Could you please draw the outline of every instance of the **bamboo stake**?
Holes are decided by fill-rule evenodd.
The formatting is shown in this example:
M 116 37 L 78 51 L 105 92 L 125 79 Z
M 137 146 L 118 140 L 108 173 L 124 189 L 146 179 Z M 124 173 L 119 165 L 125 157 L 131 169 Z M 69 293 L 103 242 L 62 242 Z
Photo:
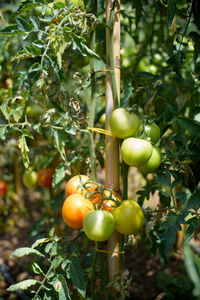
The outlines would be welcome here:
M 120 95 L 120 0 L 115 0 L 113 32 L 113 35 L 111 35 L 112 28 L 110 28 L 111 24 L 110 19 L 111 21 L 112 4 L 113 6 L 112 0 L 106 0 L 106 25 L 107 23 L 106 32 L 106 56 L 107 70 L 109 70 L 106 75 L 106 129 L 110 130 L 109 126 L 109 122 L 110 116 L 112 112 L 116 107 L 119 103 Z M 115 190 L 119 190 L 119 144 L 117 139 L 114 140 L 108 152 L 108 146 L 111 141 L 110 137 L 106 136 L 106 163 L 105 167 L 106 171 L 106 187 L 110 188 L 111 187 Z M 120 235 L 115 231 L 108 241 L 108 258 L 109 280 L 112 281 L 115 274 L 119 272 L 119 257 L 120 245 Z M 117 95 L 114 93 L 117 92 Z

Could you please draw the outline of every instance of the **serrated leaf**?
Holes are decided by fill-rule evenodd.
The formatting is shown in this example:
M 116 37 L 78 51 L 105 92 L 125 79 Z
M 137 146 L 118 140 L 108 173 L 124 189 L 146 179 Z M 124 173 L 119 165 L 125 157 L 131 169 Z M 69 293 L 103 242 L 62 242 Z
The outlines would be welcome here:
M 200 190 L 196 190 L 198 191 L 195 191 L 189 199 L 187 203 L 187 205 L 186 210 L 193 209 L 196 211 L 200 208 Z
M 193 120 L 185 117 L 178 117 L 173 120 L 177 122 L 178 122 L 183 129 L 188 131 L 197 136 L 200 136 L 200 126 L 199 122 Z
M 24 34 L 22 30 L 21 32 L 18 28 L 18 25 L 16 24 L 11 25 L 7 26 L 0 30 L 0 34 L 13 35 L 17 35 L 21 34 L 20 35 Z
M 195 261 L 195 256 L 189 245 L 185 245 L 187 246 L 183 247 L 184 258 L 184 262 L 186 267 L 187 273 L 188 271 L 189 276 L 195 287 L 194 291 L 193 289 L 193 294 L 194 296 L 199 298 L 200 296 L 200 274 L 198 273 L 198 269 L 196 268 Z
M 43 244 L 48 242 L 51 240 L 48 238 L 43 238 L 38 240 L 37 240 L 33 243 L 31 247 L 34 248 L 35 248 L 41 244 Z
M 61 184 L 65 178 L 66 170 L 67 166 L 69 166 L 69 162 L 64 162 L 60 163 L 58 167 L 55 169 L 55 173 L 53 179 L 53 187 L 56 188 L 56 186 L 57 186 Z
M 24 135 L 21 135 L 19 138 L 18 142 L 18 146 L 20 149 L 22 153 L 22 157 L 25 168 L 28 168 L 30 163 L 28 155 L 29 150 L 28 146 L 26 142 L 26 139 Z
M 39 63 L 35 63 L 32 65 L 31 66 L 28 71 L 29 73 L 33 72 L 37 72 L 41 70 L 41 65 Z
M 6 127 L 0 127 L 0 139 L 4 141 L 5 141 L 7 129 Z
M 85 272 L 80 263 L 80 259 L 75 257 L 73 257 L 69 260 L 71 261 L 69 272 L 70 278 L 71 278 L 74 285 L 77 289 L 80 294 L 81 294 L 84 299 L 86 295 L 86 293 L 84 281 Z
M 18 106 L 17 108 L 12 110 L 13 117 L 16 123 L 17 122 L 21 119 L 21 118 L 24 112 L 24 106 Z
M 45 44 L 46 45 L 42 40 L 35 40 L 32 44 L 37 47 L 40 48 L 45 48 Z
M 71 298 L 69 292 L 69 291 L 66 280 L 65 281 L 64 275 L 63 277 L 60 273 L 57 277 L 58 278 L 58 282 L 61 283 L 56 286 L 58 286 L 57 291 L 59 294 L 59 300 L 71 300 Z
M 171 179 L 170 174 L 166 172 L 167 173 L 162 173 L 157 175 L 156 180 L 156 182 L 162 183 L 161 184 L 166 186 L 169 187 L 171 186 Z
M 40 23 L 39 23 L 37 18 L 35 16 L 31 16 L 30 18 L 30 22 L 31 21 L 33 25 L 35 30 L 39 30 L 40 26 Z
M 32 265 L 33 272 L 36 274 L 42 275 L 41 274 L 44 276 L 45 276 L 44 272 L 42 270 L 39 265 L 38 265 L 35 261 Z
M 38 284 L 36 283 L 41 283 L 37 280 L 33 279 L 27 279 L 29 280 L 25 280 L 16 284 L 11 285 L 7 290 L 7 291 L 11 292 L 19 290 L 25 290 L 32 286 Z
M 9 100 L 8 99 L 4 101 L 3 102 L 1 106 L 0 105 L 0 110 L 1 110 L 6 120 L 9 120 L 11 114 L 11 110 L 8 109 L 10 109 L 8 105 Z
M 176 13 L 176 8 L 177 0 L 168 0 L 167 16 L 168 20 L 168 26 L 170 27 L 172 23 Z
M 24 18 L 20 17 L 18 17 L 17 16 L 16 21 L 18 25 L 19 30 L 21 30 L 25 32 L 25 33 L 29 32 L 33 29 L 33 25 L 27 22 Z
M 60 154 L 62 159 L 65 160 L 66 160 L 65 146 L 65 142 L 66 136 L 59 130 L 52 130 L 54 142 L 54 146 L 56 147 Z
M 11 257 L 21 257 L 27 255 L 36 255 L 41 257 L 45 257 L 44 256 L 42 253 L 35 249 L 27 247 L 21 247 L 23 248 L 19 248 L 14 251 L 11 255 Z

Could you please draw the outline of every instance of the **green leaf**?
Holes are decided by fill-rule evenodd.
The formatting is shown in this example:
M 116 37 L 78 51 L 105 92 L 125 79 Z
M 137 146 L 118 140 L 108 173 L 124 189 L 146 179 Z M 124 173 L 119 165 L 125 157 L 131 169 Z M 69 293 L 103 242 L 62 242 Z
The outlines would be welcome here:
M 200 275 L 196 266 L 195 261 L 195 256 L 189 245 L 185 245 L 187 246 L 183 247 L 184 258 L 184 262 L 186 267 L 187 273 L 188 271 L 189 276 L 195 287 L 193 291 L 193 295 L 196 297 L 200 297 Z
M 25 290 L 32 286 L 38 284 L 36 283 L 41 283 L 37 280 L 33 279 L 27 279 L 29 280 L 25 280 L 16 284 L 11 285 L 7 290 L 7 291 L 11 292 L 19 290 Z
M 71 300 L 71 298 L 69 292 L 69 291 L 66 280 L 65 279 L 60 273 L 57 277 L 57 283 L 55 287 L 56 290 L 59 294 L 59 300 Z
M 199 122 L 195 121 L 185 117 L 178 117 L 173 120 L 178 123 L 182 128 L 183 129 L 188 131 L 197 136 L 200 136 L 200 126 Z
M 168 172 L 159 174 L 158 175 L 156 178 L 156 182 L 160 182 L 159 183 L 168 187 L 172 186 L 171 185 L 171 177 L 169 173 Z
M 77 134 L 77 130 L 72 126 L 74 125 L 68 124 L 64 127 L 64 131 L 69 134 L 72 135 L 76 135 Z
M 175 214 L 177 213 L 171 212 L 170 212 L 167 217 L 165 222 L 161 225 L 160 229 L 164 229 L 165 231 L 165 233 L 163 237 L 161 238 L 162 242 L 160 247 L 161 253 L 164 258 L 168 256 L 170 250 L 175 242 L 176 238 L 176 232 L 177 230 L 181 230 L 181 228 L 180 224 L 184 224 L 185 223 L 184 218 L 180 215 Z
M 33 29 L 33 25 L 27 22 L 24 18 L 20 17 L 18 17 L 17 16 L 16 21 L 18 25 L 18 28 L 26 33 L 31 31 Z
M 50 239 L 48 238 L 43 238 L 38 240 L 37 240 L 33 243 L 31 247 L 34 248 L 35 248 L 40 245 L 46 243 L 50 241 Z
M 26 247 L 21 247 L 23 248 L 19 248 L 14 251 L 11 255 L 11 257 L 21 257 L 27 255 L 36 255 L 42 257 L 44 257 L 44 255 L 37 250 L 32 248 Z
M 37 18 L 35 16 L 31 16 L 30 19 L 30 20 L 32 23 L 34 27 L 34 28 L 36 31 L 39 30 L 40 26 L 40 23 L 39 23 Z
M 79 50 L 80 53 L 84 56 L 94 57 L 98 59 L 100 59 L 100 57 L 85 45 L 85 39 L 82 37 L 78 36 L 74 34 L 71 35 L 73 42 L 73 47 L 74 51 L 75 49 Z
M 32 268 L 35 274 L 43 274 L 41 275 L 45 276 L 44 272 L 42 270 L 39 265 L 35 262 L 32 264 Z
M 0 139 L 4 141 L 5 141 L 6 137 L 7 129 L 6 127 L 0 127 Z
M 28 71 L 29 73 L 36 72 L 37 72 L 41 70 L 41 65 L 39 63 L 35 63 L 32 65 L 31 66 Z
M 0 105 L 0 110 L 1 110 L 6 120 L 9 120 L 11 113 L 11 109 L 9 112 L 9 108 L 8 104 L 9 100 L 8 99 L 4 101 L 3 102 L 1 106 Z
M 69 271 L 69 275 L 72 280 L 72 281 L 74 285 L 77 289 L 80 294 L 85 298 L 86 294 L 84 279 L 85 275 L 85 272 L 80 263 L 80 259 L 76 257 L 72 257 L 70 260 L 71 262 Z
M 66 136 L 59 130 L 52 130 L 53 137 L 54 141 L 54 146 L 56 147 L 60 154 L 62 159 L 65 160 L 66 160 L 65 145 Z
M 174 17 L 176 13 L 176 8 L 177 0 L 168 0 L 167 16 L 168 20 L 168 26 L 170 27 L 173 21 Z
M 18 122 L 21 118 L 24 112 L 24 106 L 19 106 L 15 109 L 12 109 L 13 119 L 14 117 L 15 122 Z
M 55 173 L 53 179 L 53 187 L 57 187 L 56 186 L 61 184 L 65 178 L 66 172 L 67 167 L 69 166 L 69 162 L 61 162 L 57 168 L 56 166 Z
M 22 153 L 22 157 L 25 168 L 28 168 L 30 163 L 28 155 L 29 150 L 28 146 L 26 142 L 26 139 L 24 135 L 21 135 L 19 138 L 18 142 L 18 146 L 20 149 Z
M 13 35 L 24 34 L 22 30 L 21 32 L 18 28 L 18 25 L 16 24 L 12 24 L 14 25 L 10 25 L 5 27 L 1 30 L 0 29 L 0 34 Z
M 192 209 L 196 211 L 200 208 L 200 190 L 198 190 L 194 192 L 188 201 L 187 204 L 186 210 L 188 210 Z

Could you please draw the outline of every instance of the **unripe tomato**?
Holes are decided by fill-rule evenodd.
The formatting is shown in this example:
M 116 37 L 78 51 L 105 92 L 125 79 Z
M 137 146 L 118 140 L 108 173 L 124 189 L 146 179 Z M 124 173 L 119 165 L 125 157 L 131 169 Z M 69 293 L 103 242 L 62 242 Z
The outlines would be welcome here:
M 114 230 L 115 223 L 113 215 L 109 212 L 104 210 L 93 210 L 95 211 L 90 211 L 85 217 L 83 221 L 83 229 L 88 238 L 94 241 L 105 241 L 110 237 Z
M 144 130 L 145 128 L 145 132 L 147 136 L 150 140 L 152 144 L 156 144 L 160 138 L 161 134 L 159 126 L 155 123 L 151 123 L 153 124 L 146 124 Z
M 65 200 L 62 207 L 62 214 L 64 222 L 70 227 L 74 228 L 75 229 L 79 229 L 83 227 L 83 220 L 88 213 L 92 210 L 94 210 L 94 204 L 90 201 L 84 198 L 82 195 L 78 194 L 73 194 L 69 196 L 65 199 Z
M 29 116 L 35 117 L 42 113 L 43 111 L 42 107 L 39 105 L 35 103 L 32 104 L 27 106 L 26 110 L 26 114 Z
M 39 170 L 38 175 L 38 185 L 41 187 L 48 188 L 52 186 L 53 176 L 55 172 L 55 169 L 51 167 L 43 169 L 41 169 Z
M 141 124 L 141 120 L 135 113 L 131 113 L 127 112 L 124 108 L 116 108 L 112 113 L 110 117 L 110 122 L 109 120 L 110 128 L 111 130 L 114 135 L 119 138 L 124 139 L 128 137 L 135 136 Z
M 162 156 L 160 148 L 156 146 L 153 146 L 153 149 L 152 154 L 150 158 L 145 164 L 138 167 L 139 171 L 144 174 L 152 173 L 156 171 L 159 167 L 161 163 L 162 159 Z
M 147 162 L 150 157 L 151 157 L 153 148 L 152 147 L 151 143 L 143 139 L 133 138 L 128 138 L 123 141 L 121 148 L 121 152 L 122 158 L 127 165 L 138 167 L 138 166 L 143 165 Z
M 100 116 L 99 121 L 99 123 L 103 125 L 105 125 L 106 117 L 105 113 L 104 113 Z
M 6 181 L 1 181 L 0 184 L 0 196 L 5 196 L 7 194 L 8 190 L 8 185 Z
M 66 195 L 70 195 L 76 193 L 78 193 L 84 196 L 86 196 L 87 193 L 89 193 L 89 194 L 95 191 L 95 185 L 92 183 L 86 183 L 89 179 L 89 177 L 85 175 L 74 175 L 67 183 L 65 189 Z
M 37 172 L 36 172 L 32 170 L 25 170 L 23 174 L 23 178 L 22 179 L 25 186 L 29 188 L 36 188 L 37 186 L 38 175 Z
M 116 208 L 113 209 L 111 213 L 114 217 L 115 223 L 115 230 L 123 234 L 134 234 L 138 232 L 142 227 L 144 223 L 144 215 L 142 210 L 138 203 L 132 200 L 124 200 L 121 205 Z

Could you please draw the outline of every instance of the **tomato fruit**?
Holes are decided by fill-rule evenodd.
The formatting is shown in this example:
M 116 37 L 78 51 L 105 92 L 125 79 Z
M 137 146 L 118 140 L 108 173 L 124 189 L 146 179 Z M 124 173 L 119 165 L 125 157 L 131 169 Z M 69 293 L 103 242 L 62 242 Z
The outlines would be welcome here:
M 26 109 L 26 114 L 29 116 L 35 117 L 42 113 L 43 111 L 42 107 L 39 105 L 35 103 L 34 104 L 28 105 Z
M 74 228 L 75 229 L 79 229 L 83 227 L 83 220 L 88 213 L 92 210 L 94 210 L 94 204 L 90 201 L 84 198 L 82 195 L 78 194 L 73 194 L 69 196 L 65 199 L 65 200 L 62 207 L 62 214 L 64 222 L 70 227 Z
M 159 126 L 155 123 L 151 123 L 153 124 L 146 124 L 144 129 L 145 131 L 144 136 L 145 138 L 145 132 L 147 137 L 148 137 L 152 144 L 156 144 L 160 138 L 161 134 Z
M 130 200 L 124 200 L 121 205 L 116 208 L 113 209 L 111 213 L 114 217 L 115 223 L 115 230 L 123 234 L 134 234 L 138 232 L 142 227 L 144 223 L 144 216 L 143 212 L 141 208 L 136 201 Z
M 67 183 L 65 189 L 66 195 L 70 195 L 76 193 L 78 193 L 84 196 L 86 196 L 87 193 L 89 193 L 89 194 L 95 191 L 95 185 L 92 183 L 86 183 L 89 179 L 89 177 L 85 175 L 74 175 Z
M 85 217 L 83 221 L 83 229 L 85 233 L 88 238 L 94 241 L 105 241 L 110 237 L 113 232 L 115 224 L 114 218 L 112 214 L 109 212 L 105 210 L 93 210 L 95 211 L 90 211 Z
M 38 185 L 41 187 L 48 188 L 52 186 L 53 176 L 55 172 L 55 169 L 51 167 L 48 168 L 40 169 L 38 173 Z
M 106 120 L 106 116 L 104 112 L 100 117 L 99 119 L 99 123 L 103 125 L 105 125 Z
M 121 148 L 121 152 L 122 158 L 127 165 L 138 167 L 138 166 L 143 165 L 147 162 L 150 157 L 151 157 L 153 148 L 152 147 L 151 143 L 143 139 L 135 138 L 128 138 L 123 141 Z
M 115 207 L 119 204 L 118 203 L 122 202 L 122 199 L 120 195 L 116 192 L 115 191 L 111 192 L 109 190 L 105 190 L 103 193 L 104 198 L 113 198 L 113 200 L 109 199 L 104 199 L 102 203 L 102 209 L 105 210 L 110 211 Z
M 32 170 L 25 170 L 23 174 L 23 175 L 22 179 L 25 186 L 29 188 L 36 188 L 37 186 L 38 180 L 38 176 L 37 172 L 36 172 Z
M 110 128 L 111 130 L 114 135 L 119 138 L 124 139 L 128 137 L 135 136 L 141 124 L 141 119 L 135 113 L 131 113 L 127 112 L 124 108 L 116 108 L 112 113 L 110 117 L 110 122 L 109 120 Z
M 0 196 L 5 196 L 7 194 L 8 190 L 8 185 L 6 181 L 1 181 L 0 184 Z
M 139 171 L 144 174 L 146 174 L 154 172 L 158 169 L 160 165 L 162 160 L 162 156 L 160 148 L 156 146 L 153 146 L 153 149 L 152 154 L 150 158 L 145 164 L 138 167 Z
M 154 74 L 156 74 L 158 70 L 157 66 L 153 64 L 150 64 L 150 60 L 146 57 L 143 57 L 139 62 L 136 68 L 136 72 L 146 72 Z

